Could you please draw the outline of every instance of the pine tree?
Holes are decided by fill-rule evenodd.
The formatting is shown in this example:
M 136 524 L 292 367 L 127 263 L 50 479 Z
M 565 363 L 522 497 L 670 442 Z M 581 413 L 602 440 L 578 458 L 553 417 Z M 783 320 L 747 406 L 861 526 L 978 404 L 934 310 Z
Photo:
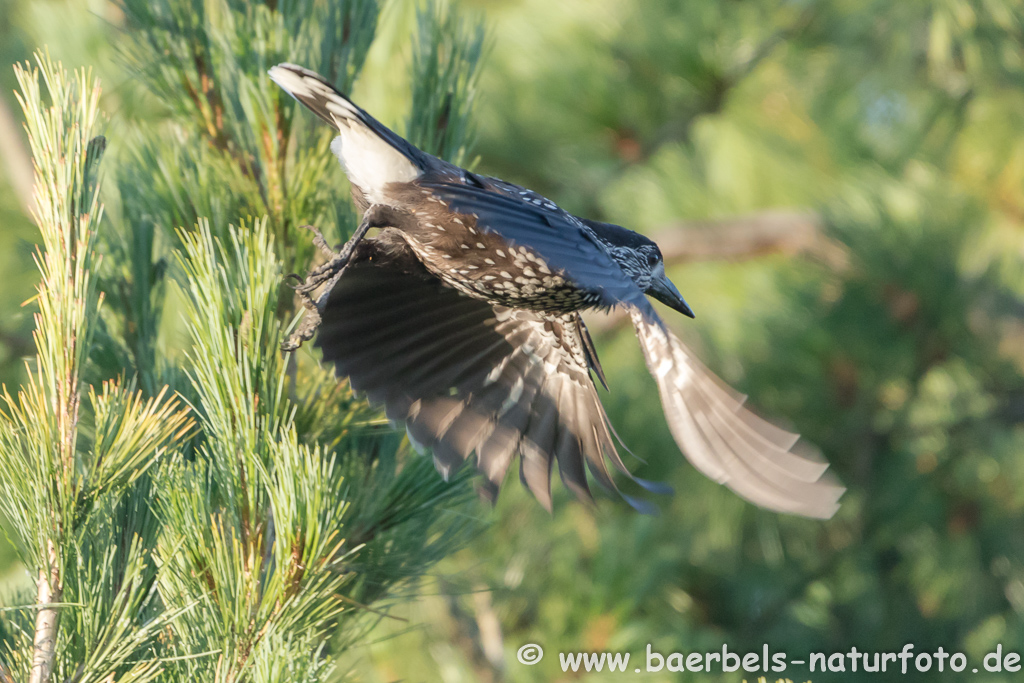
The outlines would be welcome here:
M 129 0 L 122 4 L 125 20 L 120 57 L 149 95 L 124 97 L 160 114 L 133 119 L 131 110 L 104 126 L 98 84 L 86 70 L 72 74 L 43 54 L 17 72 L 36 172 L 36 222 L 42 234 L 35 340 L 37 352 L 25 384 L 0 413 L 0 510 L 10 521 L 10 536 L 37 589 L 5 598 L 0 618 L 0 681 L 321 680 L 337 675 L 337 658 L 397 603 L 415 594 L 415 584 L 436 562 L 464 545 L 481 525 L 465 475 L 446 483 L 379 414 L 352 395 L 309 351 L 283 357 L 278 345 L 298 314 L 284 275 L 314 266 L 308 223 L 341 242 L 356 221 L 339 168 L 327 148 L 330 137 L 266 77 L 267 67 L 284 60 L 303 63 L 348 89 L 359 75 L 376 30 L 381 5 L 373 0 L 245 3 L 216 0 Z M 415 84 L 407 127 L 412 139 L 437 153 L 461 159 L 472 140 L 470 110 L 483 43 L 480 26 L 463 22 L 446 4 L 427 3 L 418 14 L 410 81 Z

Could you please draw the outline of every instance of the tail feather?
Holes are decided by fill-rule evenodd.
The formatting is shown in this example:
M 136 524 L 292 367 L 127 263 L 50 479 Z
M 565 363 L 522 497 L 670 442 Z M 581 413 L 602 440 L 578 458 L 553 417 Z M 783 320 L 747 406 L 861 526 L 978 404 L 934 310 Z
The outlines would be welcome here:
M 410 182 L 419 176 L 429 164 L 429 157 L 356 105 L 319 74 L 294 64 L 282 63 L 267 71 L 271 79 L 321 119 L 336 128 L 340 134 L 332 148 L 344 167 L 351 182 L 356 185 L 375 203 L 384 203 L 382 194 L 385 186 L 393 182 Z
M 408 142 L 385 126 L 357 105 L 319 74 L 308 69 L 289 63 L 283 63 L 271 68 L 268 73 L 272 80 L 321 119 L 341 131 L 353 124 L 364 126 L 404 154 L 404 147 L 412 147 Z

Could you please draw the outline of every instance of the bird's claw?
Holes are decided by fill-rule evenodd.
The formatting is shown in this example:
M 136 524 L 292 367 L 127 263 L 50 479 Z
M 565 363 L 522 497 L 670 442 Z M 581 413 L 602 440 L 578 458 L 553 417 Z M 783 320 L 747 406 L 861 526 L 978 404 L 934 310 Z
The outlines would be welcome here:
M 303 343 L 312 339 L 316 330 L 321 322 L 319 312 L 314 305 L 313 309 L 308 309 L 306 314 L 299 326 L 281 345 L 282 352 L 291 352 L 297 350 Z
M 282 352 L 296 351 L 303 343 L 312 339 L 321 322 L 320 309 L 321 301 L 313 300 L 312 293 L 325 283 L 331 280 L 344 268 L 348 259 L 343 259 L 344 249 L 339 253 L 331 250 L 321 232 L 314 225 L 301 226 L 313 233 L 313 244 L 330 257 L 329 261 L 311 270 L 305 278 L 293 273 L 287 274 L 286 279 L 293 278 L 298 282 L 293 287 L 306 313 L 299 326 L 281 345 Z M 320 297 L 325 298 L 329 291 Z
M 329 246 L 325 238 L 319 229 L 313 225 L 309 224 L 301 226 L 301 227 L 308 230 L 313 233 L 313 244 L 318 248 L 326 255 L 332 257 L 337 255 Z
M 348 243 L 338 252 L 331 250 L 321 232 L 313 225 L 301 226 L 314 234 L 313 244 L 330 257 L 329 261 L 313 269 L 304 279 L 293 273 L 286 277 L 293 277 L 300 282 L 293 287 L 306 313 L 299 326 L 281 345 L 282 352 L 290 352 L 296 350 L 306 341 L 311 340 L 322 321 L 320 311 L 328 296 L 347 266 L 357 245 L 365 235 L 368 228 L 369 222 L 364 215 L 364 219 Z M 311 294 L 326 283 L 327 286 L 323 294 L 315 301 Z
M 327 275 L 319 274 L 315 276 L 311 273 L 304 281 L 300 279 L 300 283 L 293 287 L 306 313 L 298 328 L 281 344 L 282 351 L 288 352 L 296 350 L 306 341 L 310 340 L 321 323 L 320 308 L 321 301 L 314 300 L 311 294 L 326 281 L 332 278 L 335 274 Z M 329 290 L 320 297 L 324 300 L 329 293 Z

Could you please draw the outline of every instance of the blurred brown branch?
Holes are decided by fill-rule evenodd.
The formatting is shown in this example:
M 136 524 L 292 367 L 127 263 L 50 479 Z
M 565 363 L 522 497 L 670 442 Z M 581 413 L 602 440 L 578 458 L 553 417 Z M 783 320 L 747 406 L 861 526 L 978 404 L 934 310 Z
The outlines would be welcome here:
M 701 221 L 684 221 L 664 226 L 650 235 L 660 246 L 666 263 L 671 265 L 699 261 L 740 261 L 772 254 L 807 255 L 820 259 L 833 268 L 846 266 L 845 253 L 841 246 L 823 234 L 820 215 L 810 211 L 794 211 L 772 210 L 724 219 Z
M 6 98 L 0 96 L 0 155 L 3 159 L 9 181 L 16 193 L 26 215 L 31 215 L 34 174 L 34 170 L 31 158 L 25 143 L 20 133 L 17 121 Z

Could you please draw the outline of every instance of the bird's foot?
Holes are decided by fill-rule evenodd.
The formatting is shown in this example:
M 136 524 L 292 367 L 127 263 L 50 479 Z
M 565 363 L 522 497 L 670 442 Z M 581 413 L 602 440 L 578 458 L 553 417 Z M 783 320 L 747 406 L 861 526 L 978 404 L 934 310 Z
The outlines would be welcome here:
M 282 351 L 287 352 L 295 351 L 306 341 L 310 341 L 321 322 L 320 310 L 317 302 L 312 298 L 311 293 L 316 287 L 309 288 L 310 278 L 304 280 L 296 274 L 290 274 L 289 277 L 299 280 L 299 284 L 293 287 L 302 305 L 306 312 L 299 326 L 281 345 Z
M 314 233 L 313 244 L 323 252 L 331 257 L 329 261 L 314 269 L 294 288 L 306 313 L 300 325 L 281 345 L 282 352 L 290 352 L 296 350 L 306 341 L 311 340 L 322 321 L 321 312 L 331 291 L 344 272 L 350 261 L 356 247 L 368 231 L 370 222 L 367 214 L 351 238 L 338 253 L 331 250 L 322 234 L 315 226 L 310 225 L 302 226 Z M 326 283 L 326 287 L 318 299 L 314 299 L 312 293 Z
M 307 308 L 307 313 L 303 318 L 299 326 L 281 345 L 281 350 L 285 352 L 291 352 L 296 350 L 305 342 L 310 340 L 314 335 L 321 322 L 321 317 L 318 311 L 314 304 L 312 309 Z
M 332 249 L 331 249 L 321 231 L 316 226 L 309 224 L 300 227 L 313 233 L 313 244 L 325 254 L 329 257 L 334 257 L 337 253 Z
M 322 307 L 333 286 L 344 270 L 347 260 L 342 261 L 338 258 L 340 254 L 334 254 L 330 261 L 315 269 L 303 280 L 296 275 L 291 276 L 301 281 L 293 287 L 302 306 L 305 310 L 305 314 L 299 326 L 281 345 L 282 352 L 290 352 L 296 350 L 305 342 L 311 340 L 322 320 L 320 313 Z M 313 298 L 313 292 L 329 281 L 330 284 L 317 300 Z

